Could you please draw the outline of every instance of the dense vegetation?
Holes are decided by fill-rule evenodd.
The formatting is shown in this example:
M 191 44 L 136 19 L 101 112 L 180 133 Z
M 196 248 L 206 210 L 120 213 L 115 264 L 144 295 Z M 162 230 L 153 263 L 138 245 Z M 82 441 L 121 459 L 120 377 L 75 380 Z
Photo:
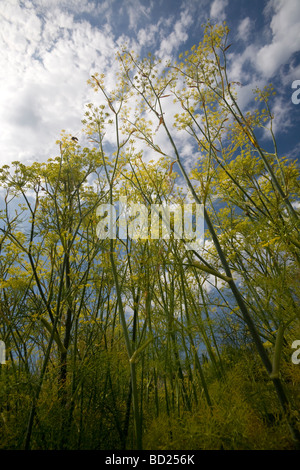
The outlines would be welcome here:
M 278 154 L 272 125 L 274 118 L 268 104 L 273 87 L 256 91 L 255 105 L 244 114 L 238 106 L 235 89 L 241 84 L 229 82 L 226 62 L 228 30 L 226 26 L 206 24 L 203 41 L 179 58 L 180 62 L 165 64 L 151 55 L 141 60 L 125 48 L 118 55 L 119 73 L 115 90 L 108 89 L 106 77 L 100 74 L 91 77 L 90 84 L 98 93 L 99 105 L 88 104 L 83 122 L 87 143 L 86 148 L 65 132 L 58 142 L 60 155 L 43 163 L 25 165 L 17 161 L 1 168 L 0 295 L 0 339 L 5 341 L 7 360 L 0 370 L 0 448 L 8 449 L 292 449 L 299 446 L 300 366 L 291 361 L 293 341 L 300 340 L 299 289 L 299 171 L 297 162 Z M 186 239 L 174 236 L 153 238 L 141 228 L 141 218 L 128 215 L 131 237 L 99 238 L 100 204 L 111 204 L 120 210 L 119 202 L 122 197 L 130 204 L 182 206 L 191 203 L 204 205 L 205 242 L 192 252 Z M 269 142 L 266 150 L 260 142 Z M 171 221 L 174 228 L 177 215 Z

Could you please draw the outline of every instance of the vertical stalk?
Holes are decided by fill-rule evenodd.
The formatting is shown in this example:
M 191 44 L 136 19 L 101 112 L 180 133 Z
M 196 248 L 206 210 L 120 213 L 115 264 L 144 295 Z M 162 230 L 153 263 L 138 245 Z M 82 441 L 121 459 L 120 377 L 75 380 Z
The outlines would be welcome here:
M 44 378 L 50 357 L 50 353 L 56 332 L 57 325 L 60 318 L 60 305 L 62 293 L 64 276 L 65 270 L 65 263 L 66 261 L 64 256 L 63 266 L 61 276 L 58 296 L 56 309 L 56 313 L 52 329 L 45 356 L 36 392 L 33 398 L 32 406 L 30 412 L 25 439 L 25 450 L 29 450 L 35 414 L 36 412 L 36 408 L 39 397 L 41 391 Z
M 199 373 L 201 382 L 206 400 L 210 408 L 212 404 L 210 397 L 209 392 L 205 378 L 199 358 L 197 352 L 194 342 L 193 336 L 192 336 L 190 328 L 191 327 L 190 322 L 189 309 L 185 288 L 185 281 L 183 277 L 183 272 L 181 267 L 180 272 L 181 280 L 183 292 L 184 302 L 187 321 L 187 325 L 189 340 L 190 340 L 191 348 L 194 354 L 194 358 L 196 367 Z
M 228 263 L 212 223 L 207 209 L 204 206 L 204 219 L 209 231 L 220 260 L 227 277 L 231 279 L 228 284 L 243 316 L 244 320 L 247 325 L 258 353 L 265 368 L 269 376 L 272 372 L 272 364 L 263 345 L 253 320 L 243 299 L 232 277 L 232 274 Z M 296 446 L 300 446 L 300 434 L 293 419 L 291 419 L 289 407 L 289 401 L 283 388 L 281 380 L 278 378 L 273 378 L 272 381 L 277 394 L 278 399 L 282 409 L 289 423 L 291 434 Z M 183 166 L 176 146 L 174 141 L 164 120 L 163 122 L 164 127 L 169 140 L 174 150 L 176 157 L 176 161 L 191 193 L 196 203 L 201 205 L 201 202 Z M 291 217 L 294 211 L 295 210 L 291 210 Z
M 125 341 L 126 348 L 130 364 L 130 369 L 132 388 L 133 413 L 134 417 L 134 423 L 136 439 L 137 446 L 138 450 L 142 450 L 142 435 L 140 423 L 140 418 L 138 400 L 137 382 L 136 371 L 136 365 L 134 361 L 130 361 L 133 354 L 131 342 L 129 336 L 123 304 L 121 296 L 121 292 L 114 257 L 114 247 L 113 238 L 110 241 L 110 259 L 115 285 L 117 297 L 120 319 Z

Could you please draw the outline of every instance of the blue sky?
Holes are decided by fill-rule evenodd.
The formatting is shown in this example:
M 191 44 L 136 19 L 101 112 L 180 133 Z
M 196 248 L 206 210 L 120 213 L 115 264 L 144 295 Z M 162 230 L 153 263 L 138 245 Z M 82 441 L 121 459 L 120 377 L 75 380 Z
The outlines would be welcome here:
M 80 134 L 86 103 L 96 101 L 96 96 L 87 84 L 88 77 L 96 71 L 107 73 L 109 83 L 114 84 L 115 76 L 114 54 L 125 41 L 142 55 L 150 51 L 164 59 L 177 58 L 180 52 L 187 50 L 202 39 L 201 25 L 209 18 L 215 22 L 226 21 L 230 29 L 229 69 L 232 78 L 242 83 L 239 98 L 244 111 L 251 105 L 251 90 L 257 85 L 261 87 L 272 81 L 277 93 L 272 105 L 275 116 L 275 129 L 280 151 L 296 157 L 300 149 L 299 138 L 300 106 L 291 102 L 293 80 L 300 80 L 300 0 L 79 0 L 0 0 L 0 7 L 0 166 L 16 159 L 25 163 L 45 160 L 58 154 L 56 142 L 62 129 L 73 134 Z

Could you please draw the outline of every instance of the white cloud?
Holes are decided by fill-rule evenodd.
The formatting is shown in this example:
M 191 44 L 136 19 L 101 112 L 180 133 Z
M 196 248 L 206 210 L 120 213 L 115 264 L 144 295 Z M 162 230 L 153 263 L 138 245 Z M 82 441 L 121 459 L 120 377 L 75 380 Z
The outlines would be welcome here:
M 292 205 L 296 211 L 300 211 L 300 201 L 296 201 L 292 202 Z
M 162 68 L 166 59 L 173 59 L 192 35 L 191 31 L 199 21 L 204 22 L 206 15 L 217 21 L 225 19 L 226 7 L 231 4 L 226 0 L 190 0 L 182 1 L 181 7 L 157 18 L 157 3 L 152 0 L 148 2 L 140 0 L 47 0 L 1 0 L 0 17 L 1 26 L 0 31 L 0 128 L 0 165 L 16 160 L 46 159 L 57 154 L 55 143 L 62 129 L 73 133 L 80 132 L 85 103 L 100 101 L 99 95 L 95 95 L 85 82 L 95 71 L 107 73 L 107 83 L 113 87 L 116 79 L 114 56 L 118 46 L 127 41 L 130 48 L 135 48 L 139 54 L 142 47 L 149 49 L 162 59 Z M 245 105 L 255 84 L 264 81 L 282 65 L 287 63 L 300 44 L 299 34 L 300 12 L 298 0 L 270 0 L 266 12 L 272 34 L 269 45 L 264 46 L 261 36 L 249 44 L 251 29 L 255 22 L 246 17 L 238 25 L 237 34 L 244 49 L 239 53 L 229 55 L 231 80 L 241 81 L 245 85 L 238 95 Z M 299 67 L 292 60 L 289 64 L 288 76 L 296 80 Z M 174 110 L 170 99 L 165 113 L 167 118 Z M 182 141 L 182 149 L 186 156 L 190 151 L 187 141 Z M 288 84 L 288 77 L 282 77 L 283 83 Z M 161 129 L 156 136 L 163 140 Z
M 275 75 L 280 76 L 283 85 L 288 85 L 294 79 L 298 78 L 297 73 L 299 66 L 295 65 L 291 58 L 294 52 L 299 51 L 300 47 L 300 9 L 298 0 L 269 0 L 264 11 L 265 18 L 270 27 L 271 35 L 266 35 L 269 39 L 269 44 L 264 45 L 263 42 L 266 38 L 265 34 L 257 35 L 249 44 L 249 40 L 252 28 L 254 24 L 249 17 L 245 17 L 240 23 L 237 30 L 237 38 L 244 39 L 248 45 L 239 53 L 228 53 L 229 67 L 229 75 L 231 80 L 240 81 L 244 86 L 238 90 L 239 103 L 243 110 L 252 99 L 253 95 L 252 90 L 257 87 L 262 88 L 272 80 Z M 274 128 L 281 131 L 286 130 L 290 123 L 288 116 L 290 109 L 289 104 L 281 102 L 277 99 L 274 105 L 274 113 L 276 109 L 276 119 L 274 123 Z M 283 76 L 281 66 L 284 65 L 289 66 L 287 71 L 285 67 L 285 73 Z
M 299 51 L 300 47 L 300 15 L 299 0 L 270 0 L 267 6 L 266 13 L 269 17 L 272 13 L 273 15 L 270 23 L 270 27 L 272 32 L 272 42 L 264 46 L 258 51 L 257 58 L 257 67 L 267 78 L 271 78 L 276 73 L 280 66 L 288 62 L 293 53 Z
M 192 16 L 185 11 L 183 11 L 180 16 L 180 19 L 176 21 L 176 22 L 171 33 L 166 36 L 161 42 L 159 51 L 157 55 L 162 59 L 165 55 L 167 59 L 175 50 L 177 52 L 179 47 L 185 42 L 187 41 L 188 37 L 188 29 L 191 24 L 193 20 Z
M 216 20 L 219 22 L 223 21 L 226 19 L 225 8 L 226 8 L 228 4 L 228 0 L 214 0 L 211 6 L 210 12 L 210 16 L 211 18 Z
M 138 32 L 138 36 L 137 34 L 139 44 L 144 47 L 147 47 L 152 46 L 156 43 L 158 34 L 159 34 L 159 23 L 157 24 L 151 24 L 146 27 L 147 28 L 141 28 Z
M 244 40 L 242 41 L 246 41 L 248 40 L 252 25 L 249 17 L 245 17 L 240 23 L 238 27 L 238 31 L 237 36 L 238 38 Z
M 0 124 L 1 128 L 0 141 L 2 152 L 0 156 L 0 165 L 15 160 L 27 161 L 44 160 L 57 154 L 56 142 L 62 129 L 72 133 L 80 132 L 86 103 L 100 100 L 86 84 L 87 79 L 96 71 L 107 75 L 107 82 L 113 89 L 116 79 L 115 54 L 119 46 L 125 42 L 139 52 L 142 46 L 159 47 L 158 54 L 163 59 L 168 59 L 170 54 L 177 53 L 179 47 L 188 39 L 188 30 L 194 18 L 185 9 L 177 18 L 173 15 L 161 19 L 155 24 L 149 23 L 149 15 L 155 5 L 152 1 L 146 6 L 137 0 L 132 0 L 122 3 L 115 0 L 99 2 L 88 0 L 34 0 L 30 1 L 2 0 L 0 16 L 1 20 L 0 39 L 1 54 L 0 61 Z M 143 28 L 137 32 L 136 39 L 128 37 L 124 28 L 115 36 L 115 21 L 128 21 L 128 27 L 134 30 L 143 23 Z M 117 6 L 119 15 L 115 16 Z
M 0 42 L 1 51 L 0 64 L 0 78 L 1 82 L 0 95 L 0 124 L 1 128 L 0 141 L 2 152 L 0 156 L 0 165 L 15 160 L 45 159 L 55 155 L 57 151 L 55 143 L 62 129 L 72 133 L 80 132 L 82 119 L 84 112 L 84 104 L 96 98 L 86 83 L 91 74 L 96 70 L 101 72 L 110 66 L 111 77 L 114 81 L 112 62 L 117 47 L 112 34 L 107 26 L 99 30 L 83 19 L 75 20 L 73 14 L 60 8 L 66 5 L 88 10 L 89 2 L 61 2 L 51 1 L 52 9 L 41 9 L 45 2 L 27 2 L 21 8 L 19 2 L 7 0 L 2 2 Z
M 149 19 L 149 14 L 151 10 L 151 5 L 147 8 L 138 1 L 140 0 L 127 0 L 124 4 L 124 5 L 127 10 L 128 15 L 129 19 L 129 28 L 137 31 L 137 27 L 140 21 L 141 20 L 146 19 L 144 18 Z
M 45 14 L 56 9 L 60 12 L 66 11 L 71 12 L 75 14 L 79 14 L 86 13 L 93 14 L 102 13 L 107 7 L 107 5 L 113 3 L 113 0 L 109 0 L 98 3 L 97 1 L 87 0 L 32 0 L 23 2 L 25 7 L 28 8 L 32 6 L 37 9 L 40 13 Z
M 253 89 L 257 88 L 262 88 L 266 85 L 265 80 L 258 76 L 253 66 L 255 62 L 257 52 L 257 48 L 253 44 L 249 44 L 241 53 L 228 53 L 228 72 L 229 80 L 232 81 L 240 82 L 242 86 L 235 85 L 238 96 L 238 103 L 241 109 L 243 110 L 247 109 L 248 104 L 253 100 Z
M 229 74 L 231 80 L 238 81 L 244 84 L 248 82 L 252 75 L 251 71 L 247 65 L 252 64 L 255 60 L 256 55 L 257 51 L 254 45 L 250 44 L 239 54 L 235 53 L 236 54 L 230 53 L 228 54 L 228 58 L 230 62 L 230 67 Z
M 274 101 L 272 105 L 272 112 L 273 118 L 272 125 L 272 129 L 275 135 L 279 133 L 286 133 L 291 127 L 293 123 L 293 105 L 291 101 L 287 102 L 283 97 L 277 96 Z M 269 131 L 270 123 L 266 127 L 265 136 L 271 138 Z

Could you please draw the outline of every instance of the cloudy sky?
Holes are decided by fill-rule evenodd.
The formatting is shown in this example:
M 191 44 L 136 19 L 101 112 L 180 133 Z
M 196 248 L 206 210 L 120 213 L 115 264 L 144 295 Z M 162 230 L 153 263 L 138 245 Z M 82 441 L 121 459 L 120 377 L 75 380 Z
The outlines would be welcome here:
M 229 42 L 233 43 L 229 56 L 230 76 L 242 83 L 240 102 L 246 110 L 253 87 L 272 82 L 277 93 L 272 105 L 276 118 L 276 130 L 280 151 L 295 156 L 300 149 L 298 141 L 300 118 L 300 105 L 292 103 L 292 83 L 300 78 L 300 0 L 58 0 L 0 0 L 0 166 L 15 160 L 24 162 L 43 161 L 58 154 L 56 142 L 62 130 L 80 136 L 86 103 L 96 100 L 96 96 L 87 84 L 88 77 L 96 71 L 107 74 L 113 84 L 114 78 L 114 56 L 119 46 L 126 42 L 139 53 L 143 55 L 150 51 L 162 58 L 171 57 L 177 58 L 180 52 L 185 51 L 202 39 L 201 25 L 209 18 L 216 22 L 225 20 L 231 30 Z

